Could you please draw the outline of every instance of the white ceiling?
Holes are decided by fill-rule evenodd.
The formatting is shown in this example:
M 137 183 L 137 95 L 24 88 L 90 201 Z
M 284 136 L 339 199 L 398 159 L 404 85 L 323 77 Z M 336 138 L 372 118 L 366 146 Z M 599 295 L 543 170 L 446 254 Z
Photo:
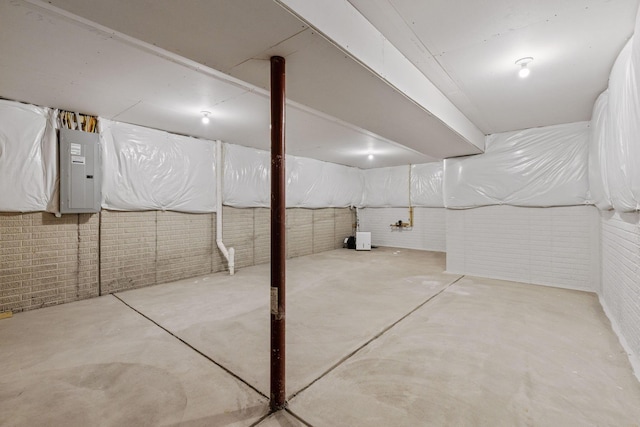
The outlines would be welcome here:
M 288 153 L 365 168 L 427 162 L 439 158 L 478 153 L 478 149 L 413 100 L 394 88 L 277 4 L 267 0 L 51 0 L 46 3 L 35 0 L 0 0 L 0 97 L 100 115 L 107 118 L 210 139 L 216 139 L 264 149 L 269 149 L 268 57 L 281 54 L 287 61 L 287 147 Z M 466 115 L 482 132 L 489 133 L 589 119 L 595 96 L 605 88 L 612 62 L 631 33 L 639 0 L 561 1 L 486 0 L 482 1 L 350 0 L 353 5 Z M 521 56 L 535 56 L 528 81 L 517 80 L 514 61 Z M 199 122 L 198 114 L 201 110 L 213 111 L 213 121 L 207 128 Z M 369 152 L 376 154 L 373 162 L 365 158 Z
M 639 2 L 635 0 L 504 0 L 459 1 L 444 0 L 348 0 L 435 84 L 486 134 L 564 123 L 589 120 L 595 99 L 606 88 L 610 70 L 616 57 L 632 33 Z M 515 60 L 529 56 L 535 58 L 529 67 L 532 71 L 528 79 L 517 78 Z

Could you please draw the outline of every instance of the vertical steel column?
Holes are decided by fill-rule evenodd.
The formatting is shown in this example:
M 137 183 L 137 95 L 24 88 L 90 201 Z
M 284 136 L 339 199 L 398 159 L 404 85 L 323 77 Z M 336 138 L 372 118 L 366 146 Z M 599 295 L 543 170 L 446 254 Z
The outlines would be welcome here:
M 286 257 L 285 220 L 286 210 L 285 183 L 285 75 L 285 61 L 283 57 L 275 56 L 270 59 L 271 67 L 271 317 L 270 392 L 270 405 L 272 412 L 286 407 L 285 382 L 285 303 Z

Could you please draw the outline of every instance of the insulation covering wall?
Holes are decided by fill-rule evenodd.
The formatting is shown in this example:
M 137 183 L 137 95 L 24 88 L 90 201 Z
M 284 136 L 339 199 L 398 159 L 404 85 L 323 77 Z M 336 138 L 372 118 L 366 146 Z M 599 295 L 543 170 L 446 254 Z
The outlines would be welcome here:
M 360 203 L 364 186 L 364 182 L 361 171 L 356 168 L 301 157 L 289 156 L 287 160 L 287 207 L 321 208 L 326 207 L 345 207 L 354 206 Z
M 410 189 L 411 206 L 434 207 L 444 207 L 443 192 L 443 161 L 430 163 L 414 165 L 411 166 L 411 189 Z
M 640 86 L 640 45 L 633 37 L 624 47 L 613 66 L 609 80 L 609 88 L 598 99 L 594 107 L 592 119 L 595 128 L 591 139 L 590 180 L 591 191 L 598 206 L 602 209 L 613 207 L 616 211 L 629 212 L 640 209 Z
M 101 119 L 100 124 L 103 154 L 102 159 L 103 165 L 102 207 L 107 209 L 129 211 L 152 210 L 168 210 L 193 213 L 214 212 L 216 207 L 215 147 L 213 142 L 174 134 L 138 126 Z
M 239 208 L 250 207 L 270 207 L 270 152 L 226 143 L 223 146 L 224 167 L 223 184 L 223 204 Z
M 617 58 L 610 74 L 608 89 L 600 95 L 594 106 L 592 118 L 593 129 L 590 144 L 590 190 L 596 204 L 602 211 L 613 208 L 617 212 L 601 212 L 601 227 L 602 243 L 601 247 L 602 279 L 600 295 L 602 304 L 634 367 L 636 376 L 640 377 L 640 307 L 638 303 L 640 294 L 638 266 L 640 260 L 639 239 L 640 233 L 638 212 L 640 205 L 640 43 L 637 38 L 640 28 L 640 13 L 639 9 L 635 27 L 636 35 L 629 40 Z
M 607 125 L 608 103 L 608 91 L 604 91 L 597 99 L 593 109 L 589 146 L 589 182 L 590 196 L 596 206 L 600 209 L 606 210 L 612 208 L 608 185 L 608 175 L 605 173 L 607 160 L 606 141 Z
M 55 129 L 54 110 L 0 99 L 0 212 L 28 212 L 43 211 L 54 212 L 58 211 L 56 138 Z
M 409 166 L 397 166 L 364 170 L 363 172 L 365 185 L 363 198 L 361 206 L 366 207 L 408 207 L 410 202 L 410 197 Z
M 362 173 L 359 169 L 296 156 L 286 156 L 286 191 L 287 207 L 314 208 L 355 206 L 360 203 L 363 190 L 363 180 Z M 270 207 L 270 153 L 266 151 L 229 144 L 224 144 L 224 163 L 223 204 L 235 207 Z
M 444 203 L 447 208 L 468 208 L 491 205 L 535 206 L 540 207 L 577 205 L 588 203 L 588 177 L 587 173 L 589 129 L 588 122 L 575 123 L 496 134 L 487 137 L 485 154 L 463 158 L 446 159 L 444 163 Z

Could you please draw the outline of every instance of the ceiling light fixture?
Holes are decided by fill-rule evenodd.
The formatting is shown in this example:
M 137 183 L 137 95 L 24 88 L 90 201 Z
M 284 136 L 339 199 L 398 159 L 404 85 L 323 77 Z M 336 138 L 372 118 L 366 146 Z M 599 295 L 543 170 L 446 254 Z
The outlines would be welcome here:
M 203 124 L 208 124 L 210 121 L 209 115 L 212 113 L 208 111 L 201 111 L 202 115 L 203 115 L 202 120 L 201 118 Z
M 530 69 L 527 67 L 530 62 L 533 61 L 533 57 L 523 57 L 525 58 L 518 59 L 515 63 L 516 65 L 520 65 L 520 69 L 518 73 L 519 77 L 524 78 L 526 78 L 530 73 Z
M 372 154 L 368 154 L 368 160 L 372 160 L 374 159 L 374 155 Z

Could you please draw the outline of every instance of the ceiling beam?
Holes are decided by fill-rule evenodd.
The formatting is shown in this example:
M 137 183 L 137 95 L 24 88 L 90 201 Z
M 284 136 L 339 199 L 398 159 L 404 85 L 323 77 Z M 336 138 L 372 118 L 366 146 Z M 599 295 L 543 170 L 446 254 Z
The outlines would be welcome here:
M 485 135 L 414 65 L 394 46 L 354 7 L 346 0 L 328 0 L 321 2 L 312 2 L 301 0 L 274 0 L 279 4 L 320 33 L 333 44 L 441 122 L 453 132 L 469 143 L 483 151 Z

